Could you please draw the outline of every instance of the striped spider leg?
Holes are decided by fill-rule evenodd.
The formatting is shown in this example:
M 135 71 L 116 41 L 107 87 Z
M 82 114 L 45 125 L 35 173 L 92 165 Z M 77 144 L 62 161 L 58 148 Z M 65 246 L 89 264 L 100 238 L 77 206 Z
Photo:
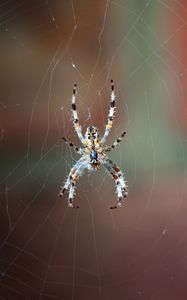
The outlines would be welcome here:
M 60 192 L 59 193 L 59 197 L 62 197 L 64 193 L 64 192 L 69 190 L 68 205 L 69 207 L 74 208 L 78 208 L 78 206 L 74 206 L 73 203 L 73 199 L 75 195 L 75 191 L 76 183 L 80 176 L 83 175 L 84 170 L 88 164 L 83 155 L 76 163 L 72 168 L 69 174 L 65 183 L 61 188 Z
M 118 166 L 113 163 L 107 156 L 104 160 L 103 164 L 109 173 L 115 181 L 116 187 L 116 192 L 118 199 L 118 203 L 116 204 L 120 207 L 123 200 L 123 198 L 124 198 L 128 196 L 128 189 L 126 183 L 125 177 L 124 175 Z M 112 209 L 117 208 L 117 205 L 109 207 Z
M 69 141 L 64 137 L 62 137 L 62 138 L 67 145 L 71 148 L 77 153 L 79 154 L 83 154 L 83 149 L 79 147 L 78 147 L 71 142 Z
M 76 92 L 77 94 L 76 87 L 77 85 L 75 84 L 73 89 L 72 100 L 72 110 L 73 124 L 76 132 L 81 142 L 84 144 L 85 140 L 83 135 L 82 132 L 81 127 L 79 123 L 78 115 L 76 107 Z
M 106 146 L 104 149 L 105 152 L 109 152 L 117 147 L 120 143 L 126 134 L 126 132 L 123 132 L 121 136 L 115 140 L 115 142 L 110 146 Z
M 115 102 L 116 96 L 114 90 L 114 84 L 112 79 L 111 81 L 111 92 L 110 103 L 110 107 L 108 116 L 108 120 L 107 125 L 106 125 L 104 134 L 100 142 L 103 143 L 105 143 L 106 139 L 109 134 L 113 124 L 113 122 L 115 115 L 115 104 L 116 100 Z

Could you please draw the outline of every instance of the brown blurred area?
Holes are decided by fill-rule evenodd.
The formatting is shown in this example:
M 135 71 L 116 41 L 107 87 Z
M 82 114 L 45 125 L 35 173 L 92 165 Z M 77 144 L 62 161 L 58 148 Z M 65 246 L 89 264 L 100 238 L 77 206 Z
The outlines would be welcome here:
M 96 188 L 90 188 L 88 179 L 82 188 L 79 184 L 76 202 L 80 205 L 79 209 L 69 210 L 64 202 L 54 199 L 54 195 L 45 187 L 35 201 L 30 202 L 26 211 L 15 196 L 15 192 L 11 192 L 11 211 L 12 221 L 19 222 L 9 235 L 1 251 L 1 269 L 6 271 L 2 278 L 1 287 L 1 296 L 5 299 L 57 299 L 139 299 L 186 299 L 186 289 L 186 203 L 177 198 L 180 193 L 174 192 L 171 188 L 175 183 L 170 181 L 159 186 L 151 193 L 149 185 L 143 188 L 132 189 L 128 200 L 122 209 L 112 211 L 108 208 L 112 203 L 111 194 L 114 198 L 113 187 L 109 179 L 102 185 L 102 198 Z M 1 219 L 1 224 L 4 218 L 4 236 L 1 231 L 2 239 L 6 238 L 7 230 L 5 212 Z M 98 178 L 93 183 L 98 186 L 100 182 Z M 170 202 L 163 201 L 169 197 Z M 186 199 L 186 190 L 184 195 Z
M 90 0 L 18 1 L 8 0 L 0 3 L 1 56 L 0 79 L 0 145 L 1 149 L 0 216 L 0 299 L 11 300 L 139 300 L 187 300 L 187 259 L 186 218 L 187 209 L 185 104 L 180 97 L 179 88 L 175 86 L 175 75 L 165 66 L 175 64 L 162 52 L 167 43 L 162 44 L 178 27 L 180 20 L 171 20 L 174 14 L 159 2 L 139 0 L 115 1 Z M 75 201 L 81 208 L 72 210 L 67 208 L 67 195 L 62 199 L 57 198 L 59 188 L 72 166 L 79 157 L 62 144 L 61 137 L 65 136 L 80 146 L 80 142 L 74 132 L 71 120 L 71 107 L 70 102 L 73 84 L 78 84 L 77 105 L 84 132 L 89 123 L 96 124 L 102 133 L 106 122 L 110 92 L 109 79 L 114 79 L 117 96 L 117 115 L 113 130 L 107 142 L 110 144 L 123 130 L 127 130 L 127 137 L 123 144 L 110 156 L 121 168 L 125 172 L 129 187 L 129 197 L 121 209 L 112 210 L 108 209 L 116 200 L 115 187 L 113 181 L 103 169 L 97 173 L 90 175 L 86 172 L 78 183 Z M 180 34 L 176 34 L 172 43 L 183 52 L 184 48 L 180 44 Z M 186 26 L 182 35 L 182 45 L 185 44 Z M 183 89 L 185 95 L 186 80 L 184 76 Z
M 10 13 L 5 14 L 4 21 L 1 25 L 4 29 L 4 33 L 1 37 L 2 52 L 1 83 L 1 104 L 9 107 L 13 106 L 12 111 L 2 111 L 2 122 L 9 132 L 14 132 L 13 136 L 19 134 L 26 137 L 26 130 L 28 130 L 31 110 L 34 109 L 32 128 L 34 138 L 40 140 L 48 123 L 47 118 L 41 118 L 41 114 L 47 113 L 48 106 L 46 104 L 50 102 L 50 108 L 55 110 L 69 101 L 73 85 L 79 76 L 78 84 L 82 85 L 84 78 L 81 78 L 74 70 L 71 63 L 76 63 L 77 66 L 81 65 L 81 72 L 89 81 L 90 71 L 94 65 L 99 51 L 98 44 L 98 38 L 102 25 L 105 2 L 97 1 L 91 2 L 87 4 L 83 1 L 79 1 L 77 4 L 70 1 L 53 1 L 49 6 L 48 1 L 29 1 L 13 3 L 11 1 L 2 7 Z M 50 125 L 52 133 L 56 130 L 54 122 L 54 117 L 50 111 Z M 49 89 L 50 81 L 52 85 L 51 98 L 49 100 Z M 22 108 L 20 111 L 14 109 L 16 105 Z M 76 62 L 71 61 L 73 56 L 76 56 Z M 16 122 L 11 122 L 15 115 Z M 13 139 L 14 146 L 18 139 Z M 94 22 L 89 22 L 91 17 Z

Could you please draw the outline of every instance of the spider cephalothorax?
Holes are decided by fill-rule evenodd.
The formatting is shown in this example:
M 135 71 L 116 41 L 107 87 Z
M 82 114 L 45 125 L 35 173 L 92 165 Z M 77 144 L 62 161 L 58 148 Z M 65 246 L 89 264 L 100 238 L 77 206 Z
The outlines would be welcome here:
M 86 142 L 89 144 L 95 144 L 99 142 L 99 137 L 98 130 L 97 128 L 93 126 L 89 126 L 86 131 L 85 138 Z
M 74 86 L 72 100 L 72 108 L 74 128 L 77 133 L 79 138 L 83 145 L 82 149 L 78 147 L 72 143 L 67 141 L 66 138 L 63 138 L 64 141 L 78 153 L 82 155 L 80 159 L 76 163 L 71 170 L 64 185 L 62 187 L 60 191 L 59 196 L 61 197 L 66 190 L 70 190 L 69 191 L 68 207 L 74 207 L 73 202 L 75 191 L 75 184 L 78 179 L 82 174 L 85 169 L 87 169 L 91 171 L 98 170 L 101 165 L 105 167 L 115 181 L 116 187 L 116 191 L 118 199 L 118 206 L 121 206 L 122 201 L 128 194 L 127 186 L 124 175 L 118 167 L 107 157 L 106 152 L 109 152 L 113 149 L 120 143 L 126 132 L 123 132 L 120 138 L 115 141 L 113 145 L 109 146 L 103 146 L 112 126 L 115 110 L 115 97 L 113 81 L 111 79 L 111 95 L 110 108 L 108 118 L 108 122 L 106 126 L 104 136 L 100 139 L 99 135 L 98 130 L 95 126 L 89 126 L 87 129 L 84 137 L 81 130 L 81 126 L 79 124 L 78 114 L 77 113 L 75 100 L 76 90 L 76 83 Z M 113 208 L 117 208 L 116 204 L 115 206 L 110 207 Z

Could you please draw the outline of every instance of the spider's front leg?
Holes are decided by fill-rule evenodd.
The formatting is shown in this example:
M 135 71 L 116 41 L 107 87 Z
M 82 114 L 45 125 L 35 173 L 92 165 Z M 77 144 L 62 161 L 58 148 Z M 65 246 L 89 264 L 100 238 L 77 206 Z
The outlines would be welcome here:
M 127 197 L 128 193 L 128 188 L 126 184 L 125 176 L 124 175 L 118 166 L 115 165 L 110 159 L 106 157 L 103 163 L 105 167 L 115 181 L 116 187 L 116 191 L 118 199 L 118 201 L 117 205 L 111 206 L 111 209 L 113 209 L 121 206 L 123 199 L 123 198 Z
M 105 144 L 106 139 L 109 134 L 110 130 L 112 127 L 115 114 L 115 107 L 116 109 L 115 105 L 116 101 L 115 102 L 116 96 L 114 91 L 114 87 L 113 80 L 111 80 L 111 92 L 110 103 L 110 107 L 108 116 L 108 120 L 107 125 L 106 125 L 104 134 L 101 140 L 102 145 L 104 142 Z
M 72 109 L 73 123 L 75 130 L 81 142 L 84 144 L 85 140 L 83 135 L 82 132 L 81 127 L 79 123 L 78 112 L 77 114 L 76 98 L 76 91 L 77 93 L 76 89 L 77 85 L 75 84 L 73 89 L 72 102 Z
M 61 188 L 59 195 L 59 197 L 62 197 L 65 191 L 69 190 L 68 205 L 69 207 L 76 208 L 74 207 L 78 208 L 78 207 L 73 205 L 73 200 L 75 193 L 75 186 L 78 179 L 83 173 L 84 169 L 85 169 L 87 164 L 85 160 L 84 156 L 82 156 L 73 167 L 71 170 L 65 183 Z

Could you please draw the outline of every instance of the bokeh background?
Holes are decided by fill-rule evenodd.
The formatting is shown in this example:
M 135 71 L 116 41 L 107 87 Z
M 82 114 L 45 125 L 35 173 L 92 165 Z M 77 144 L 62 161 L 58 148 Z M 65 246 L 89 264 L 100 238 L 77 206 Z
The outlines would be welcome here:
M 187 6 L 186 0 L 88 0 L 60 1 L 2 0 L 0 4 L 0 56 L 1 60 L 0 75 L 0 181 L 0 299 L 63 300 L 129 300 L 133 299 L 156 300 L 187 300 L 187 202 L 187 179 L 186 175 L 187 139 Z M 75 201 L 81 208 L 73 210 L 67 208 L 67 197 L 57 198 L 60 186 L 78 157 L 61 140 L 63 135 L 80 146 L 71 121 L 71 96 L 73 84 L 78 83 L 77 103 L 80 118 L 84 133 L 88 125 L 95 124 L 103 134 L 109 106 L 111 77 L 114 81 L 117 95 L 117 109 L 115 123 L 107 142 L 111 143 L 126 129 L 127 135 L 121 146 L 109 155 L 125 172 L 129 187 L 129 197 L 122 208 L 110 211 L 109 207 L 116 202 L 114 183 L 104 169 L 94 174 L 85 173 L 78 183 Z

